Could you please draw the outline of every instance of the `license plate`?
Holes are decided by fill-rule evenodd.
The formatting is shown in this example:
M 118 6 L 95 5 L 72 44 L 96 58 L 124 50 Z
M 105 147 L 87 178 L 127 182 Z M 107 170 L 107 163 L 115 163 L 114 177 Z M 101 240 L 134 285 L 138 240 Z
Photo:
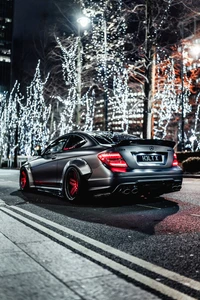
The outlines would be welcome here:
M 150 163 L 152 162 L 157 163 L 162 162 L 162 155 L 160 154 L 140 154 L 142 155 L 137 155 L 137 161 L 140 163 L 146 163 L 150 162 Z

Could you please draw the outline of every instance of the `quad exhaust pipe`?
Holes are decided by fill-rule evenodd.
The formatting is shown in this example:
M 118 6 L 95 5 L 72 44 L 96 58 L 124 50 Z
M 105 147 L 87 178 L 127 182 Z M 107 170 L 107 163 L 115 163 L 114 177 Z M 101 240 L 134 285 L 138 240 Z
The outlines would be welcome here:
M 172 191 L 179 191 L 181 189 L 181 185 L 179 184 L 175 185 L 172 186 Z
M 129 195 L 131 194 L 135 195 L 139 193 L 138 188 L 136 185 L 132 185 L 134 186 L 130 186 L 126 187 L 127 186 L 122 186 L 119 191 L 121 193 L 125 195 Z M 171 186 L 171 189 L 173 192 L 180 191 L 181 187 L 181 184 L 175 184 Z M 170 187 L 169 188 L 170 190 Z
M 138 193 L 138 189 L 137 186 L 134 186 L 130 188 L 125 187 L 120 190 L 121 193 L 125 195 L 136 194 Z

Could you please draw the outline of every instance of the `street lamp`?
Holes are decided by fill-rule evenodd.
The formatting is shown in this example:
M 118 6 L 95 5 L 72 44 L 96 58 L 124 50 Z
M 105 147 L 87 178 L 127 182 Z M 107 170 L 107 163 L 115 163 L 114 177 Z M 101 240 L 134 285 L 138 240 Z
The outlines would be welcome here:
M 102 65 L 103 77 L 103 85 L 104 91 L 103 95 L 104 105 L 104 130 L 107 131 L 108 129 L 108 90 L 107 69 L 107 24 L 105 16 L 103 12 L 99 10 L 99 12 L 95 11 L 95 18 L 100 18 L 101 27 L 103 40 L 101 45 L 102 49 L 103 67 Z M 77 71 L 78 78 L 77 91 L 77 99 L 78 97 L 77 106 L 77 112 L 79 111 L 78 109 L 80 104 L 81 94 L 81 67 L 82 69 L 81 63 L 81 59 L 82 45 L 80 35 L 80 29 L 81 27 L 86 28 L 90 22 L 90 18 L 84 16 L 77 19 L 78 25 L 78 33 L 79 37 L 78 50 Z M 79 121 L 79 113 L 75 116 L 77 116 L 77 121 Z
M 88 17 L 84 16 L 80 17 L 77 19 L 78 24 L 82 25 L 81 26 L 81 27 L 86 28 L 90 22 L 90 19 Z
M 81 28 L 87 28 L 88 24 L 90 23 L 90 19 L 89 18 L 85 16 L 82 16 L 77 19 L 78 27 L 78 47 L 77 66 L 77 99 L 76 118 L 76 122 L 78 126 L 80 119 L 80 112 L 81 94 L 81 72 L 82 68 L 81 61 L 82 51 L 81 34 L 80 35 Z

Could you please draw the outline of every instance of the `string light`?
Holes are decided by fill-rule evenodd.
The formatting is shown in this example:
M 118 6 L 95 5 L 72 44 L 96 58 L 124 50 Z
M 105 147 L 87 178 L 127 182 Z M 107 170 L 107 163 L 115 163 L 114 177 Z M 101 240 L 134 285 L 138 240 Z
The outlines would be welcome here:
M 74 37 L 72 42 L 66 48 L 58 38 L 56 43 L 60 49 L 62 58 L 62 72 L 66 90 L 65 96 L 55 95 L 51 99 L 56 103 L 59 114 L 59 120 L 49 120 L 52 113 L 52 107 L 46 104 L 44 96 L 44 89 L 50 74 L 42 81 L 39 61 L 37 65 L 34 77 L 24 96 L 20 92 L 20 84 L 16 82 L 10 94 L 4 94 L 0 96 L 0 118 L 1 122 L 0 135 L 0 153 L 2 157 L 13 156 L 17 146 L 20 154 L 33 155 L 35 147 L 39 145 L 42 149 L 53 137 L 69 132 L 74 129 L 89 130 L 102 128 L 101 124 L 104 117 L 105 101 L 102 95 L 107 94 L 108 122 L 108 129 L 128 132 L 131 128 L 136 133 L 140 134 L 144 98 L 143 83 L 147 79 L 142 71 L 144 67 L 144 60 L 135 61 L 133 65 L 126 66 L 124 49 L 126 28 L 126 22 L 123 16 L 122 7 L 122 0 L 109 1 L 81 0 L 80 2 L 84 13 L 90 20 L 90 33 L 84 32 L 84 51 L 80 52 L 83 71 L 92 68 L 95 72 L 94 76 L 90 83 L 82 89 L 82 95 L 79 104 L 78 93 L 77 59 L 78 51 L 78 38 Z M 184 50 L 183 71 L 184 86 L 182 91 L 180 68 L 176 58 L 170 57 L 164 49 L 157 47 L 156 68 L 156 84 L 153 104 L 154 138 L 164 139 L 169 138 L 179 141 L 181 139 L 180 130 L 181 102 L 183 96 L 184 112 L 184 120 L 190 124 L 185 132 L 185 141 L 192 141 L 186 145 L 193 150 L 200 150 L 200 144 L 194 145 L 200 138 L 200 93 L 194 92 L 199 83 L 199 61 L 189 60 L 187 49 Z M 171 5 L 172 0 L 168 0 L 167 6 L 164 11 L 163 19 L 155 29 L 152 38 L 160 32 L 164 24 Z M 130 78 L 138 80 L 137 84 L 128 82 Z M 76 113 L 80 113 L 80 121 L 76 123 Z M 16 132 L 18 136 L 19 144 L 16 144 Z M 190 115 L 195 116 L 192 123 L 190 119 Z M 76 110 L 80 103 L 80 112 Z M 141 46 L 140 50 L 142 54 L 144 50 Z
M 38 61 L 34 77 L 29 87 L 27 87 L 25 99 L 16 98 L 19 105 L 19 117 L 18 121 L 19 139 L 20 142 L 19 147 L 19 154 L 23 154 L 27 156 L 34 155 L 34 151 L 36 147 L 40 147 L 42 149 L 46 146 L 50 138 L 50 134 L 48 126 L 48 122 L 50 117 L 51 110 L 51 106 L 45 104 L 44 93 L 44 87 L 48 79 L 49 75 L 47 77 L 44 81 L 42 81 L 40 69 L 40 61 Z

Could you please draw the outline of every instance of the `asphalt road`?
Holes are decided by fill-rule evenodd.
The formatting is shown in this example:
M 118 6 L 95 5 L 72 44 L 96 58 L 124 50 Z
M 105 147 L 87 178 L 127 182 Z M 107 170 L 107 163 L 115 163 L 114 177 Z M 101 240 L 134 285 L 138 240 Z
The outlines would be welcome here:
M 29 220 L 34 220 L 35 224 L 27 224 L 35 228 L 47 236 L 51 234 L 46 232 L 45 228 L 50 228 L 53 233 L 51 237 L 59 243 L 63 243 L 56 234 L 60 234 L 65 231 L 65 235 L 70 237 L 71 241 L 76 242 L 78 246 L 68 246 L 78 253 L 82 251 L 79 247 L 88 247 L 93 254 L 81 253 L 85 256 L 104 266 L 128 282 L 136 285 L 147 291 L 151 291 L 158 299 L 200 299 L 200 256 L 199 252 L 200 240 L 200 182 L 198 178 L 185 178 L 181 192 L 171 193 L 155 199 L 141 199 L 109 198 L 83 199 L 83 203 L 77 205 L 67 202 L 57 196 L 39 192 L 23 193 L 19 190 L 18 182 L 19 170 L 0 169 L 0 197 L 12 211 L 25 217 Z M 175 291 L 179 294 L 160 293 L 159 287 L 152 290 L 146 278 L 150 278 L 156 282 L 161 283 Z M 123 270 L 113 265 L 113 261 L 130 270 L 136 272 L 127 274 L 127 270 Z M 46 224 L 44 229 L 38 229 L 37 224 Z M 102 257 L 110 260 L 102 263 Z M 139 274 L 145 276 L 141 281 Z M 98 261 L 97 253 L 101 257 Z M 125 299 L 122 295 L 118 299 Z

